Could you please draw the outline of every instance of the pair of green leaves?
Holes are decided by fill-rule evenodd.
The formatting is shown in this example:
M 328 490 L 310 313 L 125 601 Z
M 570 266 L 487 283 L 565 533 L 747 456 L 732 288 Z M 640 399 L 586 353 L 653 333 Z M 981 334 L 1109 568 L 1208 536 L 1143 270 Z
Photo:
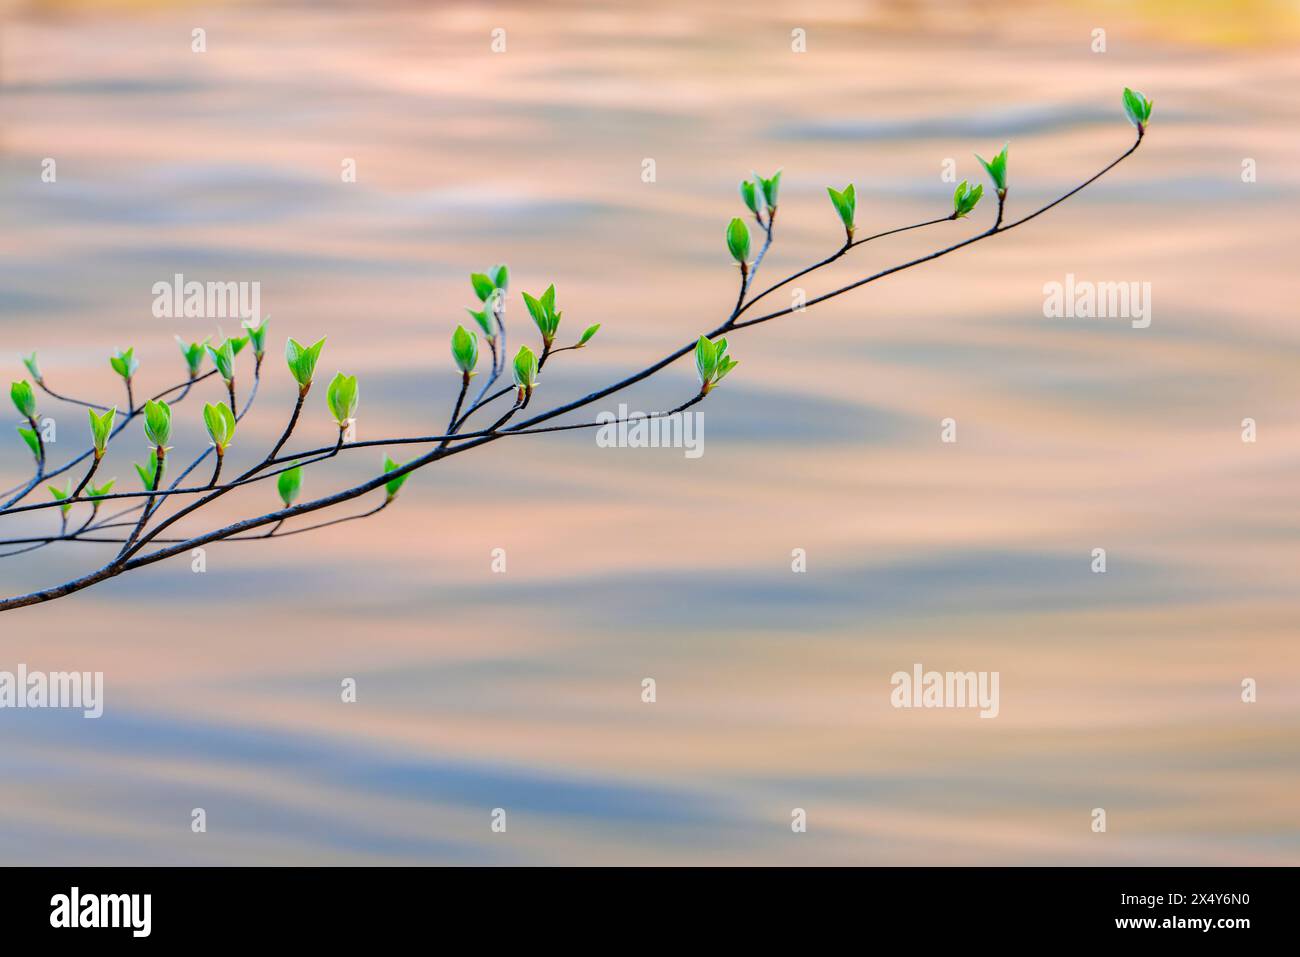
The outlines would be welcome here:
M 552 283 L 540 297 L 534 297 L 524 291 L 522 295 L 529 313 L 547 345 L 553 341 L 561 319 L 562 313 L 555 308 L 556 289 Z
M 982 183 L 973 187 L 964 179 L 956 188 L 953 199 L 954 209 L 953 218 L 958 219 L 964 217 L 974 210 L 982 197 L 983 189 Z
M 223 456 L 234 435 L 237 422 L 234 414 L 227 403 L 206 403 L 203 409 L 203 419 L 209 436 L 219 456 Z
M 169 406 L 164 400 L 148 400 L 144 408 L 144 428 L 146 436 L 153 447 L 166 449 L 171 436 L 172 424 L 172 414 Z
M 345 429 L 355 414 L 359 399 L 359 390 L 356 376 L 346 376 L 339 371 L 329 384 L 326 397 L 328 407 L 340 429 Z
M 456 365 L 466 379 L 473 375 L 478 359 L 478 349 L 477 336 L 467 330 L 462 326 L 458 325 L 451 337 L 451 354 Z
M 739 218 L 733 218 L 726 229 L 726 241 L 729 252 L 736 261 L 743 269 L 747 268 L 751 249 L 751 242 L 749 230 L 745 223 Z
M 116 354 L 110 357 L 109 362 L 114 371 L 125 380 L 129 381 L 139 368 L 139 363 L 134 357 L 134 351 L 133 347 L 123 351 L 119 350 Z
M 856 197 L 855 186 L 851 183 L 842 190 L 837 190 L 831 187 L 827 187 L 829 197 L 845 228 L 848 239 L 852 240 L 855 228 Z
M 1125 111 L 1129 119 L 1140 133 L 1144 132 L 1152 111 L 1152 101 L 1139 92 L 1126 87 L 1123 92 L 1122 98 Z
M 480 302 L 480 309 L 467 308 L 466 310 L 480 328 L 487 340 L 491 341 L 495 339 L 497 334 L 491 301 L 496 297 L 503 297 L 508 287 L 509 272 L 506 265 L 497 265 L 486 273 L 472 273 L 470 279 L 475 293 Z
M 472 286 L 480 302 L 486 303 L 498 289 L 504 294 L 508 287 L 508 281 L 509 275 L 507 266 L 499 265 L 494 267 L 486 273 L 473 273 L 470 277 Z
M 208 354 L 221 377 L 228 384 L 234 380 L 234 358 L 244 347 L 249 341 L 247 337 L 225 338 L 217 347 L 205 343 L 205 347 Z
M 702 334 L 696 344 L 695 355 L 696 368 L 701 384 L 701 391 L 705 394 L 718 384 L 738 362 L 726 355 L 727 341 L 724 337 L 715 343 Z
M 116 406 L 100 413 L 93 409 L 88 409 L 89 420 L 91 429 L 96 459 L 102 458 L 111 435 L 117 411 Z
M 986 160 L 976 153 L 976 157 L 986 170 L 1000 196 L 1004 196 L 1007 188 L 1007 163 L 1009 143 L 991 160 Z
M 521 399 L 527 396 L 535 387 L 537 383 L 538 362 L 536 354 L 526 346 L 521 346 L 514 358 L 512 364 L 513 380 L 519 391 L 519 395 Z
M 252 320 L 243 320 L 242 327 L 248 332 L 248 338 L 252 343 L 255 357 L 260 360 L 265 355 L 265 342 L 267 330 L 269 323 L 269 317 L 265 317 L 259 323 Z
M 32 421 L 36 415 L 36 400 L 33 388 L 26 380 L 21 380 L 12 383 L 10 393 L 13 404 L 22 417 Z
M 72 489 L 70 478 L 62 488 L 52 485 L 47 485 L 47 488 L 55 500 L 61 502 L 65 502 L 60 509 L 62 515 L 66 517 L 72 507 L 72 503 L 65 501 L 71 497 Z
M 100 499 L 109 494 L 115 486 L 116 479 L 113 478 L 98 486 L 92 485 L 88 485 L 86 491 L 86 497 L 91 499 L 92 501 Z M 98 508 L 97 501 L 94 507 Z
M 775 211 L 778 202 L 780 182 L 782 171 L 778 170 L 771 178 L 764 178 L 755 172 L 753 180 L 745 180 L 739 185 L 742 199 L 747 207 L 757 216 L 759 215 L 758 199 L 761 197 L 766 208 L 770 211 Z
M 210 339 L 206 338 L 199 342 L 187 343 L 177 335 L 175 338 L 179 348 L 186 362 L 189 375 L 192 380 L 197 376 Z
M 321 351 L 326 340 L 323 338 L 309 347 L 304 346 L 296 340 L 291 337 L 287 340 L 286 349 L 286 360 L 290 371 L 300 388 L 300 393 L 305 394 L 312 384 L 315 368 Z

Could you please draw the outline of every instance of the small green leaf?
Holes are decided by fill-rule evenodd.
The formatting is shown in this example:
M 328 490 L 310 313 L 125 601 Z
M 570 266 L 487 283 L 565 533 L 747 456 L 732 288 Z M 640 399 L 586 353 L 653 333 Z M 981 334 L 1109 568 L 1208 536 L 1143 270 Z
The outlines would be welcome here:
M 495 291 L 496 287 L 492 279 L 485 274 L 481 273 L 472 273 L 470 279 L 475 293 L 481 302 L 486 302 L 492 295 Z
M 301 466 L 296 464 L 278 476 L 277 489 L 280 497 L 286 507 L 291 506 L 300 493 L 303 479 L 303 471 Z
M 495 267 L 488 273 L 495 287 L 505 293 L 508 287 L 509 273 L 508 267 L 503 264 Z
M 39 460 L 41 456 L 41 443 L 38 435 L 35 430 L 25 427 L 20 426 L 17 430 L 35 457 Z
M 757 216 L 759 211 L 757 200 L 757 192 L 755 183 L 749 180 L 743 180 L 740 184 L 740 193 L 743 201 L 749 210 Z
M 137 463 L 133 463 L 137 473 L 146 491 L 154 491 L 158 467 L 158 460 L 156 448 L 151 448 L 147 465 L 143 466 Z
M 161 400 L 151 400 L 145 403 L 144 412 L 144 424 L 145 434 L 153 447 L 166 447 L 171 436 L 172 418 L 170 408 L 166 402 Z
M 600 323 L 590 326 L 584 331 L 574 348 L 582 348 L 593 338 L 600 328 Z
M 112 432 L 117 410 L 116 406 L 98 414 L 95 409 L 88 409 L 89 419 L 95 452 L 97 458 L 103 455 Z
M 477 336 L 459 325 L 452 334 L 451 343 L 451 353 L 458 369 L 465 375 L 473 375 L 478 359 L 478 349 Z
M 33 388 L 26 380 L 20 380 L 12 383 L 10 393 L 13 404 L 22 417 L 30 420 L 36 417 L 36 400 Z
M 746 266 L 748 262 L 750 253 L 750 235 L 747 225 L 739 218 L 733 218 L 726 229 L 726 240 L 729 251 L 738 264 Z
M 537 384 L 537 358 L 534 352 L 526 346 L 521 346 L 514 359 L 512 368 L 514 382 L 523 394 L 530 393 Z
M 976 157 L 986 170 L 999 194 L 1004 194 L 1007 188 L 1007 175 L 1008 145 L 1004 145 L 1003 149 L 991 160 L 985 160 L 976 153 Z
M 205 403 L 203 410 L 203 418 L 209 437 L 220 454 L 223 454 L 233 438 L 237 423 L 235 417 L 228 404 L 224 403 Z
M 717 354 L 715 345 L 705 336 L 701 335 L 696 345 L 695 354 L 695 361 L 698 375 L 700 379 L 702 388 L 706 388 L 710 384 L 716 369 Z
M 34 351 L 30 356 L 22 357 L 22 361 L 35 381 L 39 384 L 44 381 L 37 362 L 37 352 Z
M 764 178 L 755 174 L 761 188 L 765 204 L 769 210 L 775 210 L 777 206 L 782 171 L 778 170 L 771 178 Z
M 484 336 L 489 340 L 494 340 L 496 334 L 493 326 L 494 320 L 489 310 L 486 308 L 480 311 L 476 311 L 467 307 L 466 310 L 475 321 L 483 332 Z
M 355 414 L 359 399 L 357 378 L 338 372 L 329 384 L 327 391 L 327 404 L 339 428 L 345 428 Z
M 395 497 L 411 473 L 409 472 L 389 480 L 385 485 L 387 496 L 387 500 L 390 501 Z M 401 466 L 389 457 L 385 455 L 384 464 L 384 470 L 385 474 L 393 471 Z

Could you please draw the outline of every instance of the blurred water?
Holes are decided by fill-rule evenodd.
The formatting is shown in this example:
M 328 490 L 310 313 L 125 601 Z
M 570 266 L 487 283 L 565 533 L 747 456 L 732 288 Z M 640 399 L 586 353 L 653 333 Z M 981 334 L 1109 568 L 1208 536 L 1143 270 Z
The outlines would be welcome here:
M 177 559 L 52 604 L 0 616 L 0 668 L 104 670 L 107 713 L 97 722 L 54 711 L 0 711 L 0 862 L 1297 863 L 1297 466 L 1295 208 L 1295 24 L 1268 3 L 1192 27 L 1162 6 L 915 4 L 695 4 L 23 6 L 3 22 L 1 335 L 11 377 L 33 347 L 56 389 L 113 397 L 107 353 L 134 343 L 151 389 L 183 374 L 172 337 L 210 334 L 210 321 L 153 319 L 151 285 L 171 277 L 258 282 L 273 323 L 271 373 L 237 443 L 248 457 L 279 430 L 292 395 L 277 356 L 283 336 L 329 337 L 321 372 L 344 368 L 362 379 L 361 437 L 440 429 L 455 393 L 445 341 L 470 299 L 468 272 L 509 261 L 515 290 L 557 284 L 567 329 L 603 323 L 593 347 L 557 357 L 537 397 L 560 402 L 647 363 L 716 324 L 735 296 L 720 230 L 740 209 L 734 185 L 751 170 L 786 169 L 770 278 L 827 254 L 839 240 L 823 186 L 856 180 L 862 231 L 939 215 L 952 194 L 938 173 L 950 157 L 962 178 L 1011 137 L 1012 216 L 1069 188 L 1129 145 L 1118 93 L 1126 83 L 1153 95 L 1158 119 L 1139 154 L 1075 200 L 1019 231 L 731 340 L 741 364 L 704 407 L 705 451 L 601 449 L 584 432 L 504 441 L 419 473 L 381 517 L 275 543 L 211 547 L 205 576 Z M 912 667 L 1002 672 L 1001 716 L 889 708 L 889 675 Z M 1152 282 L 1153 324 L 1042 318 L 1042 286 L 1070 272 L 1085 280 Z M 981 216 L 865 248 L 806 286 L 809 296 L 980 229 Z M 49 549 L 0 565 L 0 591 L 16 594 L 97 567 L 108 553 Z M 626 397 L 637 410 L 673 406 L 693 391 L 693 370 L 681 363 Z M 370 453 L 307 477 L 312 495 L 361 480 L 377 463 Z M 49 402 L 66 456 L 83 428 L 81 412 Z M 213 523 L 273 506 L 263 488 L 232 497 Z M 5 487 L 21 480 L 25 453 L 12 435 L 0 457 Z M 314 395 L 303 446 L 329 440 L 322 398 Z M 133 437 L 107 468 L 128 484 Z M 176 439 L 180 454 L 200 448 L 195 417 Z M 1108 28 L 1109 53 L 1089 52 L 1094 20 Z M 790 834 L 793 807 L 809 811 L 809 833 Z M 1089 832 L 1092 808 L 1107 808 L 1109 833 Z M 938 442 L 942 418 L 958 420 L 957 444 Z M 1239 702 L 1242 678 L 1259 682 L 1258 704 Z M 207 809 L 209 833 L 189 832 L 193 807 Z M 1089 572 L 1094 547 L 1108 549 L 1108 574 Z M 807 550 L 808 574 L 790 574 L 791 549 Z M 491 549 L 507 549 L 508 573 L 490 573 Z M 508 810 L 508 833 L 489 832 L 494 807 Z M 1259 442 L 1240 442 L 1242 418 L 1259 422 Z M 808 53 L 790 52 L 792 28 L 807 29 Z M 207 29 L 207 53 L 189 52 L 193 27 Z M 640 702 L 642 678 L 657 679 L 658 702 Z M 44 157 L 57 159 L 58 183 L 40 182 Z M 1240 182 L 1244 157 L 1258 162 L 1258 183 Z M 346 677 L 357 679 L 357 704 L 338 700 Z M 357 183 L 340 182 L 343 159 L 356 159 Z M 507 53 L 488 47 L 497 26 L 507 29 Z M 512 342 L 528 339 L 516 299 Z

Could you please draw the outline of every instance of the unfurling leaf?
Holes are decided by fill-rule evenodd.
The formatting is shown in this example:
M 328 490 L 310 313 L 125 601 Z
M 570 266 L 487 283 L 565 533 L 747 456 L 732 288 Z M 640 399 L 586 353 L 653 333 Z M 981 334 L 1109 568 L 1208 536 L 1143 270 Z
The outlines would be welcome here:
M 772 177 L 765 178 L 755 174 L 762 193 L 765 204 L 769 211 L 774 211 L 778 204 L 780 182 L 782 171 L 778 170 Z
M 495 339 L 496 332 L 494 328 L 494 319 L 490 310 L 486 308 L 478 311 L 466 307 L 466 310 L 475 321 L 483 332 L 484 336 L 490 341 Z
M 600 328 L 600 323 L 588 327 L 582 334 L 578 342 L 575 344 L 575 348 L 582 348 L 593 338 Z
M 206 350 L 222 379 L 228 383 L 234 379 L 234 358 L 236 351 L 236 342 L 240 342 L 240 349 L 246 340 L 233 340 L 227 337 L 216 347 L 205 343 Z
M 155 448 L 165 448 L 171 436 L 172 418 L 170 408 L 166 402 L 161 400 L 151 400 L 145 403 L 144 412 L 144 427 L 146 436 Z
M 954 207 L 954 218 L 962 218 L 969 214 L 977 205 L 982 197 L 983 187 L 981 183 L 973 187 L 964 179 L 956 188 L 953 199 Z
M 508 289 L 509 271 L 507 265 L 501 264 L 490 270 L 488 274 L 496 288 L 504 292 Z
M 40 439 L 36 431 L 30 428 L 20 426 L 17 430 L 35 457 L 39 460 L 41 456 L 41 444 Z
M 755 183 L 749 180 L 743 180 L 740 184 L 740 193 L 743 201 L 749 210 L 757 216 L 759 212 L 757 197 L 757 189 Z
M 96 458 L 102 457 L 112 432 L 117 409 L 115 407 L 98 414 L 95 409 L 88 409 L 89 418 Z
M 327 404 L 337 424 L 342 430 L 355 415 L 359 399 L 357 378 L 338 372 L 329 384 L 327 391 Z
M 856 198 L 854 185 L 850 183 L 842 191 L 827 187 L 829 197 L 846 230 L 846 234 L 851 241 L 855 228 Z
M 411 473 L 408 472 L 389 480 L 385 485 L 387 496 L 387 500 L 390 501 L 394 498 Z M 384 471 L 386 474 L 395 470 L 401 467 L 398 463 L 394 462 L 390 457 L 386 456 L 384 462 Z
M 695 358 L 697 371 L 701 384 L 701 392 L 706 394 L 721 381 L 738 362 L 727 355 L 727 341 L 724 337 L 712 343 L 706 336 L 701 335 L 696 345 Z
M 258 322 L 251 319 L 243 321 L 242 326 L 248 333 L 253 346 L 255 358 L 261 359 L 265 353 L 265 341 L 267 329 L 269 325 L 269 316 Z
M 158 458 L 156 448 L 151 448 L 147 465 L 134 464 L 137 474 L 140 478 L 146 491 L 155 491 L 155 481 L 158 471 Z
M 451 353 L 458 369 L 466 376 L 472 376 L 478 359 L 478 347 L 476 335 L 468 331 L 462 326 L 458 325 L 452 335 L 451 342 Z
M 1140 133 L 1144 132 L 1150 118 L 1152 107 L 1152 101 L 1148 99 L 1141 93 L 1126 87 L 1123 92 L 1123 103 L 1127 116 Z
M 22 357 L 22 361 L 35 381 L 39 384 L 44 381 L 37 362 L 37 352 L 35 351 L 29 356 Z
M 226 449 L 232 440 L 235 432 L 237 422 L 234 414 L 226 403 L 204 404 L 203 413 L 203 419 L 209 436 L 220 455 L 224 455 Z
M 304 393 L 310 386 L 313 380 L 314 372 L 319 356 L 325 342 L 325 337 L 309 347 L 304 346 L 296 340 L 290 337 L 286 344 L 286 360 L 290 371 L 300 388 L 300 392 Z
M 472 273 L 470 278 L 474 291 L 480 302 L 486 302 L 496 290 L 496 286 L 492 279 L 487 275 L 482 273 Z
M 34 419 L 36 415 L 36 401 L 34 391 L 30 383 L 25 380 L 21 380 L 12 383 L 10 393 L 13 404 L 22 417 L 29 420 Z
M 111 365 L 115 372 L 125 380 L 130 380 L 139 367 L 139 363 L 133 356 L 134 351 L 133 347 L 124 351 L 119 351 L 109 359 Z
M 206 338 L 200 342 L 187 343 L 177 335 L 175 339 L 186 362 L 188 371 L 191 378 L 197 377 L 208 342 Z
M 535 353 L 526 346 L 521 346 L 514 359 L 512 367 L 514 383 L 519 389 L 520 398 L 524 397 L 535 388 L 537 381 L 537 358 Z
M 301 465 L 296 465 L 280 473 L 277 482 L 277 490 L 282 501 L 286 507 L 291 506 L 300 493 L 303 478 Z
M 1007 187 L 1007 157 L 1009 145 L 1004 145 L 1003 149 L 991 160 L 985 160 L 976 153 L 976 157 L 986 170 L 999 194 L 1005 194 Z
M 522 293 L 526 308 L 542 336 L 545 343 L 549 345 L 555 337 L 562 315 L 555 307 L 556 290 L 552 283 L 541 296 L 536 298 L 526 293 Z
M 735 260 L 743 267 L 747 266 L 750 253 L 750 235 L 747 225 L 739 218 L 733 218 L 726 229 L 726 240 L 729 251 Z

